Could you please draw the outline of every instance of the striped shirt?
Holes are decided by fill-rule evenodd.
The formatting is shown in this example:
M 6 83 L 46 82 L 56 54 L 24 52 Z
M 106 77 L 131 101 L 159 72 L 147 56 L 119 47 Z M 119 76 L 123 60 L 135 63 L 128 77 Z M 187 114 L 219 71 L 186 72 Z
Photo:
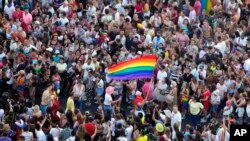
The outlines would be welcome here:
M 180 72 L 177 74 L 172 72 L 171 75 L 171 79 L 175 81 L 177 81 L 177 79 L 179 79 L 182 75 L 182 73 Z

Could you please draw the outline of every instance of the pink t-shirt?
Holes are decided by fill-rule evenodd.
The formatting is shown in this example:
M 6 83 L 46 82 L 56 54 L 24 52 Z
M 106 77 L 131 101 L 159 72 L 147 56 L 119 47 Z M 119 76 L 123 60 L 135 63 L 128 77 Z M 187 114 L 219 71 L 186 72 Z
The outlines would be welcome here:
M 25 12 L 23 12 L 23 16 L 22 19 L 23 17 L 23 22 L 28 25 L 30 25 L 32 22 L 32 15 L 29 13 L 25 14 Z

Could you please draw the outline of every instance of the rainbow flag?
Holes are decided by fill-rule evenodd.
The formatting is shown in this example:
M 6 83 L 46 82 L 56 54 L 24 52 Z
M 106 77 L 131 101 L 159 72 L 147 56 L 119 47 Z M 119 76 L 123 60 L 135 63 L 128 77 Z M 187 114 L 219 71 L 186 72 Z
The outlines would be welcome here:
M 212 7 L 212 5 L 211 0 L 201 0 L 202 10 L 205 10 L 207 15 L 210 15 L 210 11 Z
M 108 77 L 115 80 L 129 80 L 143 78 L 149 78 L 153 77 L 154 73 L 155 65 L 156 67 L 157 57 L 154 55 L 146 55 L 148 56 L 144 56 L 137 58 L 121 62 L 117 64 L 111 66 L 108 70 Z

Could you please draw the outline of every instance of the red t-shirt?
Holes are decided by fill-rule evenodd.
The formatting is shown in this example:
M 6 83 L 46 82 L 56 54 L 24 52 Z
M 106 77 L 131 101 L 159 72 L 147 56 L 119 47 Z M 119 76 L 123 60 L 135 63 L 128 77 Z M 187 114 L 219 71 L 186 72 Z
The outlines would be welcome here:
M 210 99 L 211 93 L 208 89 L 207 91 L 205 91 L 202 98 L 205 99 L 206 99 L 207 96 L 209 98 L 205 101 L 203 101 L 204 110 L 205 108 L 206 110 L 209 106 L 210 101 L 209 103 Z
M 135 109 L 138 110 L 138 107 L 140 103 L 141 105 L 144 100 L 142 97 L 138 97 L 138 96 L 134 99 Z
M 12 14 L 12 19 L 15 19 L 13 20 L 17 19 L 21 19 L 23 15 L 23 13 L 20 9 L 20 11 L 14 11 Z
M 143 4 L 141 3 L 139 3 L 135 5 L 135 8 L 136 12 L 140 12 L 139 13 L 143 12 Z
M 91 123 L 86 123 L 85 126 L 86 131 L 88 132 L 91 137 L 95 132 L 95 125 Z

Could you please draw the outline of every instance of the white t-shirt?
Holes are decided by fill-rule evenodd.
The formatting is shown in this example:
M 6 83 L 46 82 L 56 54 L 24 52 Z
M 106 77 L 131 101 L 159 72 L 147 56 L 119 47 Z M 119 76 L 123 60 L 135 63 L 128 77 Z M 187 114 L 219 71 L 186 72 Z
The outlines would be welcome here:
M 186 18 L 189 22 L 189 19 L 186 15 L 185 17 L 179 16 L 178 19 L 178 24 L 181 28 L 183 25 L 183 23 Z
M 5 5 L 4 10 L 5 14 L 7 14 L 11 20 L 12 16 L 12 14 L 15 10 L 15 7 L 13 2 L 9 8 L 8 5 Z
M 217 83 L 216 87 L 220 92 L 219 91 L 219 95 L 222 101 L 222 98 L 223 100 L 225 96 L 224 95 L 226 91 L 227 93 L 227 88 L 225 84 L 221 85 L 220 83 Z
M 66 18 L 60 18 L 59 22 L 60 21 L 61 22 L 61 26 L 65 26 L 68 22 L 69 24 L 69 22 L 68 18 L 64 17 Z
M 221 42 L 216 45 L 215 44 L 215 48 L 220 49 L 218 50 L 222 53 L 223 57 L 225 53 L 227 46 L 226 48 L 226 43 L 223 41 Z
M 246 46 L 247 44 L 247 38 L 246 37 L 242 39 L 241 37 L 238 37 L 236 40 L 237 43 L 243 46 Z M 241 48 L 240 46 L 239 48 Z
M 91 69 L 94 71 L 95 69 L 95 67 L 93 63 L 89 64 L 89 66 L 86 62 L 82 67 L 83 70 L 84 68 L 84 78 L 86 78 L 88 74 L 88 70 Z
M 62 12 L 68 14 L 69 10 L 69 7 L 67 6 L 61 5 L 59 8 L 60 12 Z
M 182 118 L 180 112 L 174 113 L 173 111 L 171 114 L 171 128 L 174 129 L 174 124 L 180 122 L 179 130 L 181 130 L 181 126 Z
M 246 107 L 246 112 L 248 117 L 250 117 L 250 105 L 249 103 Z
M 246 71 L 250 71 L 250 58 L 246 60 L 245 61 L 243 66 L 245 70 Z M 0 55 L 0 62 L 1 60 L 1 53 Z
M 55 141 L 59 141 L 59 136 L 60 132 L 59 129 L 55 128 L 51 128 L 50 132 L 49 133 L 53 136 L 54 140 Z
M 162 70 L 158 71 L 157 75 L 157 79 L 160 80 L 165 80 L 166 77 L 167 79 L 167 75 L 166 71 L 160 71 Z
M 216 136 L 216 137 L 215 141 L 222 141 L 222 136 L 224 129 L 222 128 L 220 128 L 217 133 Z M 229 141 L 230 139 L 230 135 L 228 131 L 225 132 L 224 141 Z
M 37 136 L 37 141 L 46 141 L 46 137 L 43 131 L 41 129 L 38 131 L 39 130 L 35 130 L 36 138 Z
M 132 136 L 133 130 L 133 126 L 130 126 L 126 128 L 125 131 L 126 139 L 127 137 L 128 141 L 130 141 Z
M 108 105 L 111 106 L 112 98 L 110 94 L 105 94 L 104 105 Z
M 233 111 L 233 107 L 231 106 L 229 107 L 225 106 L 224 109 L 223 115 L 226 116 L 230 115 Z M 228 108 L 230 109 L 225 111 L 225 109 L 228 109 Z
M 213 93 L 210 100 L 211 102 L 211 104 L 215 104 L 220 103 L 220 96 L 215 96 Z
M 99 88 L 103 88 L 104 87 L 104 83 L 102 79 L 97 83 L 97 87 Z

